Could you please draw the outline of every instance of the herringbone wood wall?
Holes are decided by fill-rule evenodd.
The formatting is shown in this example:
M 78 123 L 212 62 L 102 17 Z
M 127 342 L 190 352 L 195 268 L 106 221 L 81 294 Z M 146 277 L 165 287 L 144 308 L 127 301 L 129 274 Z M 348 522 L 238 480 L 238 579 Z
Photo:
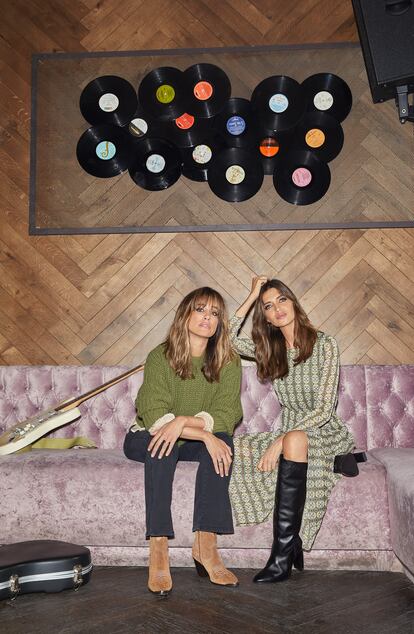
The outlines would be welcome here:
M 177 303 L 190 289 L 207 283 L 219 289 L 227 299 L 231 312 L 246 295 L 253 274 L 266 274 L 280 277 L 297 293 L 315 325 L 338 338 L 343 363 L 414 363 L 414 230 L 350 230 L 134 235 L 31 237 L 27 236 L 28 198 L 30 99 L 30 60 L 33 52 L 116 50 L 270 44 L 358 40 L 349 0 L 301 0 L 295 3 L 277 0 L 2 0 L 0 22 L 0 57 L 1 61 L 0 124 L 1 133 L 0 162 L 0 361 L 4 364 L 137 364 L 163 338 Z

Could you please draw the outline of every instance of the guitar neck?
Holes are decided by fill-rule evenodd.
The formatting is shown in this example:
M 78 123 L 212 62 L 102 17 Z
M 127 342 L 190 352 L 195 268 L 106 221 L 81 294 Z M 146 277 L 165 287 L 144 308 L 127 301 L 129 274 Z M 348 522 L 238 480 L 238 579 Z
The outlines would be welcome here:
M 98 387 L 93 389 L 82 395 L 74 398 L 59 405 L 55 409 L 56 412 L 64 412 L 77 407 L 85 401 L 94 396 L 123 380 L 134 374 L 139 371 L 143 370 L 145 364 L 142 364 L 130 370 L 115 378 L 110 380 Z

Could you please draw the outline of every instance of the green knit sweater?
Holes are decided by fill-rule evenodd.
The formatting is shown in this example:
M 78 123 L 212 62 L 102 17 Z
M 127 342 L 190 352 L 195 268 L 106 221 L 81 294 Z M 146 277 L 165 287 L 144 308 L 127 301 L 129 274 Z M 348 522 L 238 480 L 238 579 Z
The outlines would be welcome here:
M 175 415 L 193 416 L 202 411 L 207 412 L 214 418 L 214 424 L 213 433 L 224 432 L 232 435 L 235 426 L 242 416 L 242 411 L 240 398 L 241 378 L 241 367 L 240 358 L 236 357 L 233 361 L 222 368 L 219 382 L 209 383 L 202 373 L 203 357 L 193 357 L 193 379 L 182 379 L 176 375 L 166 359 L 163 343 L 151 351 L 146 360 L 144 372 L 144 380 L 136 398 L 137 422 L 142 425 L 148 430 L 157 420 L 167 413 L 171 413 Z

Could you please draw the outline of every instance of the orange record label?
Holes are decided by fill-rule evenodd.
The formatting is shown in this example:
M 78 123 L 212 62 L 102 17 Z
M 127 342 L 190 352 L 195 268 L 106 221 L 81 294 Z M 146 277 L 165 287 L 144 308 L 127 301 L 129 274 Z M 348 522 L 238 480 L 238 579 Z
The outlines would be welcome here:
M 270 158 L 276 155 L 279 151 L 280 147 L 278 141 L 274 138 L 268 137 L 263 139 L 260 143 L 260 151 L 263 156 Z
M 175 91 L 172 86 L 167 84 L 163 84 L 157 88 L 156 93 L 156 97 L 159 102 L 165 104 L 171 103 L 175 96 Z
M 194 94 L 197 99 L 204 101 L 211 97 L 213 93 L 213 89 L 212 85 L 208 82 L 204 81 L 199 81 L 194 87 Z
M 308 146 L 312 148 L 319 148 L 324 144 L 325 140 L 325 135 L 323 131 L 319 129 L 315 128 L 316 129 L 309 129 L 305 136 L 305 140 Z
M 175 124 L 181 129 L 186 130 L 192 127 L 194 123 L 194 117 L 187 113 L 185 113 L 175 120 Z

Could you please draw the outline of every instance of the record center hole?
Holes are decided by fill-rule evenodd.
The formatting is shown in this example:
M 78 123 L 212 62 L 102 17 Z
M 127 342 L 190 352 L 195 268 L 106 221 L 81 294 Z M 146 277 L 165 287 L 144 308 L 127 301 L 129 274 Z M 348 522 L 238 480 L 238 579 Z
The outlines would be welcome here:
M 293 171 L 291 178 L 294 184 L 298 187 L 304 187 L 308 186 L 311 182 L 313 177 L 311 171 L 304 167 L 299 167 Z

